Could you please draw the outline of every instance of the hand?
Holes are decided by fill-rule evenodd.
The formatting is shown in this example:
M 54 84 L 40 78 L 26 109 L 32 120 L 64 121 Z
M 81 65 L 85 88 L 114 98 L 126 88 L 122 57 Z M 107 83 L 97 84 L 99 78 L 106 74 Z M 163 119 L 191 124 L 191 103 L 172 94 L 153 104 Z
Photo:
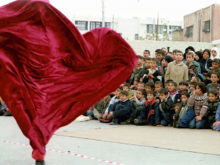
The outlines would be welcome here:
M 202 120 L 202 117 L 201 116 L 197 116 L 195 117 L 196 121 L 197 122 Z
M 220 121 L 215 121 L 217 122 L 213 123 L 213 127 L 214 125 L 215 127 L 219 125 L 220 125 Z

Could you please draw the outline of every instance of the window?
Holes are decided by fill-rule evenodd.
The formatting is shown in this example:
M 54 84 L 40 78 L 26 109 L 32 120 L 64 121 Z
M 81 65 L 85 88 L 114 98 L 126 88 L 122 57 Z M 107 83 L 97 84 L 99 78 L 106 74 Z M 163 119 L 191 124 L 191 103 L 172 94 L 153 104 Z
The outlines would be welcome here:
M 105 27 L 111 28 L 111 23 L 109 22 L 105 22 Z
M 193 26 L 188 26 L 190 27 L 186 27 L 186 30 L 185 35 L 187 38 L 192 37 L 193 33 Z
M 152 24 L 147 24 L 147 33 L 153 33 L 154 31 L 154 25 Z
M 203 32 L 208 33 L 210 32 L 210 20 L 204 22 Z
M 135 36 L 135 40 L 138 40 L 139 38 L 139 34 L 136 33 Z
M 102 22 L 98 22 L 92 21 L 90 23 L 90 30 L 97 28 L 102 27 Z
M 75 21 L 75 23 L 76 27 L 80 30 L 88 30 L 88 21 Z
M 172 32 L 177 30 L 181 29 L 181 26 L 176 26 L 170 25 L 169 28 L 169 34 L 172 34 Z

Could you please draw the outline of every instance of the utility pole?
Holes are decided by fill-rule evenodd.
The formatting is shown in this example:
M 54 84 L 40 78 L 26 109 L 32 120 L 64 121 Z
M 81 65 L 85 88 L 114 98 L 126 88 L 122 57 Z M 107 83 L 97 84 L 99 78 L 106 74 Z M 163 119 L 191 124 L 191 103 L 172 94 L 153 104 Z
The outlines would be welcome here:
M 102 27 L 105 27 L 105 4 L 104 1 L 106 0 L 102 0 Z

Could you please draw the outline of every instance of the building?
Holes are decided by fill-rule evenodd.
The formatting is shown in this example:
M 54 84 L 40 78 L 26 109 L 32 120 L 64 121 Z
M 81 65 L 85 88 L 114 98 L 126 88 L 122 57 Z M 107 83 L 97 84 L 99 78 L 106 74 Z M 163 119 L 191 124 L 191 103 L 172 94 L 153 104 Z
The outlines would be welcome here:
M 214 4 L 212 5 L 207 7 L 190 14 L 184 16 L 184 41 L 199 42 L 212 42 L 212 41 L 220 39 L 220 29 L 219 31 L 220 23 L 220 5 L 218 4 Z
M 114 18 L 105 18 L 105 27 L 107 27 L 111 28 L 121 34 L 124 39 L 129 40 L 172 40 L 172 37 L 173 31 L 178 30 L 182 28 L 182 22 L 178 22 L 170 21 L 163 19 L 148 18 L 144 19 L 136 18 L 138 17 L 132 18 L 116 18 L 112 17 Z M 72 22 L 77 26 L 81 33 L 84 33 L 95 28 L 102 27 L 102 18 L 100 17 L 91 17 L 77 16 L 73 18 L 72 17 Z

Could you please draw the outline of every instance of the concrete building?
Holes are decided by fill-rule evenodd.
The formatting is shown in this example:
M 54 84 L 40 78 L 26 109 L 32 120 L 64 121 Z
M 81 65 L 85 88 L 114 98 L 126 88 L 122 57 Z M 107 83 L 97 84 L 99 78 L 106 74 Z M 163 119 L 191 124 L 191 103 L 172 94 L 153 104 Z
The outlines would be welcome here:
M 212 42 L 212 41 L 220 39 L 220 29 L 219 31 L 220 23 L 220 5 L 218 4 L 214 4 L 212 5 L 207 7 L 190 14 L 184 16 L 184 41 L 199 42 Z
M 177 30 L 182 28 L 182 22 L 172 21 L 161 19 L 156 20 L 155 18 L 148 18 L 144 19 L 136 18 L 116 18 L 112 17 L 114 18 L 105 18 L 105 26 L 111 28 L 121 34 L 124 39 L 129 40 L 172 40 L 172 35 L 173 31 Z M 98 27 L 102 27 L 102 18 L 100 17 L 96 17 L 88 16 L 90 17 L 80 16 L 76 16 L 72 18 L 72 22 L 77 26 L 81 33 L 84 33 L 88 31 Z

